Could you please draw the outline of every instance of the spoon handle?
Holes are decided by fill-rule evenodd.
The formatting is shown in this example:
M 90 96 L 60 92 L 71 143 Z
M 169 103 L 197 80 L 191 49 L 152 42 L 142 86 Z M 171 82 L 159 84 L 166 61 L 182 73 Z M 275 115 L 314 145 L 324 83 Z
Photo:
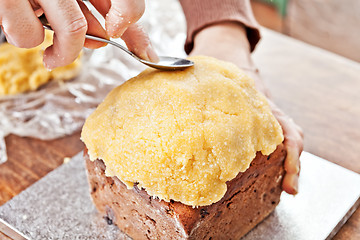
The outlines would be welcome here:
M 1 27 L 0 30 L 0 44 L 4 42 L 6 42 L 5 34 L 3 33 Z
M 87 34 L 85 36 L 86 39 L 98 41 L 110 44 L 117 47 L 121 49 L 133 57 L 140 61 L 141 59 L 138 57 L 133 53 L 126 48 L 120 44 L 114 41 L 113 41 L 98 37 Z

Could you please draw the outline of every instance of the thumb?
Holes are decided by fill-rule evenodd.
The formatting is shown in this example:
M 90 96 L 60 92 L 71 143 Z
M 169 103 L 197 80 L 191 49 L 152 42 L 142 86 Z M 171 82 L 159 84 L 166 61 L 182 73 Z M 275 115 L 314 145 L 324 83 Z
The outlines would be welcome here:
M 136 24 L 132 24 L 134 25 L 129 26 L 122 36 L 122 38 L 125 42 L 129 50 L 135 54 L 137 56 L 145 60 L 147 60 L 152 62 L 156 62 L 160 61 L 152 46 L 150 40 L 148 36 L 144 30 L 141 25 Z
M 111 0 L 111 6 L 108 13 L 107 13 L 105 18 L 106 22 L 105 26 L 108 36 L 116 38 L 121 37 L 128 27 L 139 20 L 143 14 L 145 10 L 145 4 L 144 0 Z

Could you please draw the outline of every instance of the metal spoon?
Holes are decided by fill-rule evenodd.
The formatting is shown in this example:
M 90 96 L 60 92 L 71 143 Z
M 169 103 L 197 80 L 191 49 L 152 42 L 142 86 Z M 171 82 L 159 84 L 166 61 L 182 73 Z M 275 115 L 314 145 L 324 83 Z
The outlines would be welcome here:
M 164 70 L 180 70 L 194 65 L 194 62 L 193 62 L 189 60 L 180 58 L 165 56 L 159 56 L 159 62 L 156 63 L 145 60 L 140 58 L 123 46 L 113 41 L 93 36 L 86 34 L 86 38 L 92 40 L 108 43 L 113 45 L 121 49 L 130 55 L 137 60 L 146 65 L 157 69 Z
M 0 44 L 4 42 L 6 42 L 5 34 L 3 33 L 1 27 L 0 30 Z
M 121 49 L 127 53 L 140 62 L 146 65 L 157 69 L 164 70 L 172 71 L 177 70 L 181 70 L 190 67 L 194 65 L 194 62 L 193 62 L 189 60 L 180 58 L 164 56 L 159 56 L 160 61 L 156 63 L 145 60 L 140 58 L 123 46 L 113 41 L 98 37 L 86 34 L 85 37 L 87 39 L 103 42 L 113 45 Z M 53 30 L 45 18 L 46 17 L 41 17 L 39 18 L 42 23 L 44 28 L 48 30 Z

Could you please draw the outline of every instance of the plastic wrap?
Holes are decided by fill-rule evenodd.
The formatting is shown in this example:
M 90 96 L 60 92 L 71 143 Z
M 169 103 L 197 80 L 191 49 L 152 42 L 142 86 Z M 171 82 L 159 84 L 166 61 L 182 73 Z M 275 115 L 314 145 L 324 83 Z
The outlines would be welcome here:
M 77 78 L 66 82 L 52 82 L 33 92 L 0 98 L 0 163 L 7 161 L 5 138 L 8 134 L 14 134 L 21 136 L 33 137 L 45 140 L 54 139 L 68 135 L 80 130 L 86 118 L 104 98 L 111 89 L 121 84 L 128 79 L 138 74 L 145 66 L 141 64 L 120 50 L 112 46 L 108 46 L 94 51 L 86 50 L 84 54 L 82 72 Z M 183 45 L 185 38 L 185 21 L 179 3 L 175 0 L 146 0 L 147 7 L 146 11 L 140 22 L 148 32 L 154 47 L 158 54 L 184 57 Z M 120 39 L 120 43 L 124 44 Z

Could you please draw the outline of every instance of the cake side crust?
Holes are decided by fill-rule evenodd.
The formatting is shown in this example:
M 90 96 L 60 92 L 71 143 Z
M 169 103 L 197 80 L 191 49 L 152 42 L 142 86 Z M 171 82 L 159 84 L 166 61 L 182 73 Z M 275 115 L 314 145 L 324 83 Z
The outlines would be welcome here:
M 105 177 L 105 164 L 100 160 L 90 161 L 85 148 L 84 153 L 92 199 L 100 213 L 134 239 L 238 239 L 249 231 L 260 222 L 274 210 L 280 199 L 282 178 L 284 174 L 283 162 L 287 154 L 282 143 L 271 155 L 267 156 L 258 153 L 247 171 L 239 173 L 237 177 L 227 183 L 228 190 L 222 199 L 218 202 L 207 206 L 196 208 L 175 201 L 167 202 L 153 198 L 147 194 L 145 190 L 136 188 L 129 189 L 116 177 Z

